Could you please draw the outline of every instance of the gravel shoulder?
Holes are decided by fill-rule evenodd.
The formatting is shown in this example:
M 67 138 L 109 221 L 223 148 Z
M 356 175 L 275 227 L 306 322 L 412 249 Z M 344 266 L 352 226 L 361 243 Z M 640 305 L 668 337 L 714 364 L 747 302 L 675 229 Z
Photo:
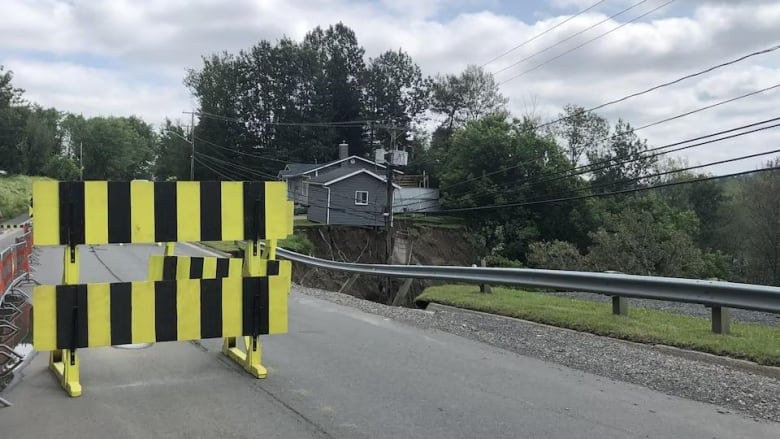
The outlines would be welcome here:
M 723 407 L 722 412 L 741 412 L 757 420 L 780 422 L 780 379 L 751 372 L 747 370 L 697 358 L 688 358 L 649 346 L 509 318 L 447 309 L 434 312 L 388 306 L 338 293 L 295 285 L 295 290 L 301 293 L 389 318 L 422 328 L 440 330 L 482 342 L 523 355 L 540 359 L 613 379 L 640 385 L 671 395 L 714 404 Z

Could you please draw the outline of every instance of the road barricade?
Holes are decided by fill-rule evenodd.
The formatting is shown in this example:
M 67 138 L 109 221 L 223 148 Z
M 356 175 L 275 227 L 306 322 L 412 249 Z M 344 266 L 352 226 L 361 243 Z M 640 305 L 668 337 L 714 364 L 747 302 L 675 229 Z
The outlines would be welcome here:
M 36 286 L 33 293 L 33 345 L 37 351 L 50 351 L 50 366 L 69 396 L 80 396 L 79 360 L 75 349 L 136 343 L 194 340 L 205 338 L 224 338 L 223 352 L 259 379 L 268 373 L 261 363 L 260 335 L 285 333 L 287 329 L 287 303 L 291 280 L 289 264 L 276 260 L 276 242 L 292 233 L 292 204 L 286 197 L 286 185 L 282 182 L 63 182 L 41 181 L 34 183 L 33 194 L 36 212 L 36 232 L 33 237 L 35 245 L 65 245 L 63 280 L 61 285 Z M 78 281 L 79 245 L 159 243 L 166 242 L 166 256 L 153 256 L 150 261 L 150 280 L 137 282 L 100 283 L 84 284 Z M 175 242 L 247 240 L 247 249 L 243 259 L 201 258 L 171 256 Z

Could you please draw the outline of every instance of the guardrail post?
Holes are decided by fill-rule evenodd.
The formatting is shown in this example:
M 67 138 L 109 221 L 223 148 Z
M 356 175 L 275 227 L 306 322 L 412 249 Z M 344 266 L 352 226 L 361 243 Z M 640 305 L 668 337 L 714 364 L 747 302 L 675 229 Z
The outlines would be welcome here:
M 612 313 L 615 315 L 628 316 L 628 302 L 627 298 L 619 296 L 612 296 Z
M 487 294 L 491 294 L 492 292 L 490 285 L 484 284 L 480 284 L 480 293 Z M 481 267 L 485 268 L 486 266 L 487 268 L 486 258 L 482 258 L 481 261 Z
M 730 314 L 728 308 L 718 306 L 714 306 L 711 308 L 712 316 L 712 332 L 718 334 L 728 334 L 730 331 Z

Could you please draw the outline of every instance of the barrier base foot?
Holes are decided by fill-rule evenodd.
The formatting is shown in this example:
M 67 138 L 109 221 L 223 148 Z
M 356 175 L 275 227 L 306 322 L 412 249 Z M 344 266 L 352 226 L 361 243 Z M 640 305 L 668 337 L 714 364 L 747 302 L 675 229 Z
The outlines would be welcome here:
M 224 338 L 222 353 L 239 365 L 250 374 L 258 379 L 267 378 L 267 369 L 261 363 L 261 347 L 259 337 L 256 337 L 253 341 L 252 337 L 244 337 L 244 345 L 246 350 L 243 350 L 237 346 L 237 337 Z
M 74 397 L 78 397 L 82 395 L 82 387 L 79 381 L 79 361 L 76 353 L 68 350 L 58 350 L 50 353 L 49 369 L 55 374 L 60 384 L 69 396 Z

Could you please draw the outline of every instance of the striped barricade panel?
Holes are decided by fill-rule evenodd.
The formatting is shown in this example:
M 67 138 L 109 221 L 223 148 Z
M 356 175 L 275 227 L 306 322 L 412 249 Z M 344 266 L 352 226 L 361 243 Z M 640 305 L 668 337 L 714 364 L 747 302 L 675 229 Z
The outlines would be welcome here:
M 118 182 L 95 181 L 77 182 L 36 181 L 33 186 L 36 214 L 34 245 L 61 245 L 209 241 L 284 239 L 292 232 L 292 202 L 287 200 L 287 190 L 284 182 L 151 182 L 144 181 Z
M 215 279 L 242 275 L 243 259 L 236 258 L 200 257 L 152 255 L 149 260 L 149 280 L 204 279 Z M 269 260 L 259 260 L 259 276 L 284 276 L 291 273 L 291 261 Z M 290 280 L 290 275 L 285 277 Z
M 140 343 L 148 343 L 287 333 L 287 301 L 290 282 L 283 276 L 264 277 L 230 277 L 219 279 L 193 279 L 169 281 L 152 281 L 35 286 L 33 294 L 33 346 L 38 351 L 44 351 Z

